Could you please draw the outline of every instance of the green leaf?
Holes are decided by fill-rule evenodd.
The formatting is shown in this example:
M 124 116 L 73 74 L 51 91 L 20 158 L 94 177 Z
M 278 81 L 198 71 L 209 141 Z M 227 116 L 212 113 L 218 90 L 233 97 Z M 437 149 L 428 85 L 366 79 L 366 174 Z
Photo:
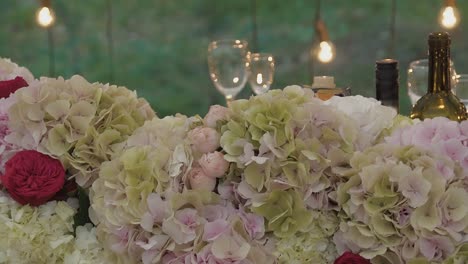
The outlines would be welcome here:
M 91 221 L 88 214 L 88 210 L 90 206 L 90 201 L 88 196 L 86 192 L 83 188 L 78 186 L 78 194 L 77 194 L 79 202 L 79 208 L 77 213 L 74 217 L 74 231 L 79 226 L 85 225 L 87 223 L 91 223 Z

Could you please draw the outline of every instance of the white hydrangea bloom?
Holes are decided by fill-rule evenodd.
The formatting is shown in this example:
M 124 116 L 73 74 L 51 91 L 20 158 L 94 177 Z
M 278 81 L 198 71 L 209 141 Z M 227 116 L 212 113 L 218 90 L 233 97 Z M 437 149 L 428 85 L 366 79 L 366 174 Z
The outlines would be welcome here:
M 27 68 L 18 66 L 17 64 L 6 58 L 0 58 L 0 81 L 9 80 L 16 78 L 18 76 L 22 77 L 27 83 L 31 83 L 34 79 L 34 77 L 30 71 Z
M 60 201 L 52 201 L 38 207 L 32 207 L 28 205 L 23 206 L 13 200 L 5 193 L 0 190 L 0 263 L 15 263 L 19 264 L 42 263 L 55 263 L 78 264 L 105 263 L 101 260 L 102 248 L 96 237 L 95 230 L 91 225 L 87 226 L 81 226 L 76 229 L 76 239 L 73 233 L 73 216 L 77 211 L 66 202 Z

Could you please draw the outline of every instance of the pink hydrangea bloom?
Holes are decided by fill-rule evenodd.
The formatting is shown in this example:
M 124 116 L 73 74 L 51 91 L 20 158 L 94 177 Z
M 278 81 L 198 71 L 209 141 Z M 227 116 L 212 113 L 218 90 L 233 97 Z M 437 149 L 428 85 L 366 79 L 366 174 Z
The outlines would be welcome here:
M 443 117 L 439 117 L 431 119 L 427 119 L 422 122 L 417 123 L 411 126 L 407 126 L 395 131 L 395 132 L 384 140 L 388 143 L 404 146 L 407 145 L 413 145 L 421 147 L 427 150 L 433 151 L 444 156 L 446 156 L 459 163 L 465 171 L 468 171 L 468 121 L 464 121 L 460 123 L 448 119 Z M 448 179 L 450 179 L 450 173 L 440 166 L 439 171 Z

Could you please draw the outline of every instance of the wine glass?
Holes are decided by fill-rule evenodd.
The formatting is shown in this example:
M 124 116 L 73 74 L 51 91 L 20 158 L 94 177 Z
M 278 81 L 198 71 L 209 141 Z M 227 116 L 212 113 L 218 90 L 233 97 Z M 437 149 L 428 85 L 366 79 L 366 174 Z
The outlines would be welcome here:
M 254 53 L 250 55 L 250 60 L 248 69 L 249 71 L 249 83 L 253 91 L 257 95 L 262 94 L 267 92 L 273 82 L 274 73 L 275 69 L 275 62 L 272 54 L 266 53 Z
M 210 77 L 216 89 L 224 95 L 228 106 L 235 97 L 244 87 L 247 81 L 248 72 L 247 71 L 249 54 L 247 41 L 241 40 L 218 40 L 210 43 L 208 49 L 208 62 Z
M 427 91 L 428 81 L 428 74 L 429 70 L 428 59 L 420 59 L 422 60 L 417 60 L 410 63 L 408 70 L 408 78 L 407 82 L 408 88 L 408 95 L 410 98 L 412 105 L 415 105 L 418 100 L 424 95 L 425 95 Z M 452 61 L 450 63 L 450 70 L 452 82 L 452 88 L 455 87 L 455 81 L 456 75 L 455 68 Z
M 455 88 L 454 90 L 457 96 L 460 100 L 467 108 L 468 110 L 468 74 L 458 74 L 455 79 L 456 81 Z

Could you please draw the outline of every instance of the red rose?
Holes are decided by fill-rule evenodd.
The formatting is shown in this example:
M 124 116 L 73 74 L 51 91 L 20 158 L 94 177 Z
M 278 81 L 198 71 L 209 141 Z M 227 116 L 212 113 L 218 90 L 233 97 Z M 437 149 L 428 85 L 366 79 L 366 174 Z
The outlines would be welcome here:
M 3 81 L 0 81 L 0 98 L 7 98 L 9 97 L 11 93 L 13 93 L 20 88 L 28 86 L 28 84 L 23 78 L 18 76 L 15 79 Z
M 345 252 L 345 253 L 341 255 L 338 259 L 335 260 L 334 264 L 370 264 L 370 261 L 357 254 L 355 254 L 351 252 Z
M 33 206 L 38 206 L 45 203 L 51 199 L 56 193 L 62 189 L 65 181 L 65 171 L 60 161 L 52 158 L 46 155 L 33 150 L 25 150 L 17 153 L 5 164 L 5 174 L 0 177 L 3 184 L 12 198 L 20 204 L 29 204 Z

